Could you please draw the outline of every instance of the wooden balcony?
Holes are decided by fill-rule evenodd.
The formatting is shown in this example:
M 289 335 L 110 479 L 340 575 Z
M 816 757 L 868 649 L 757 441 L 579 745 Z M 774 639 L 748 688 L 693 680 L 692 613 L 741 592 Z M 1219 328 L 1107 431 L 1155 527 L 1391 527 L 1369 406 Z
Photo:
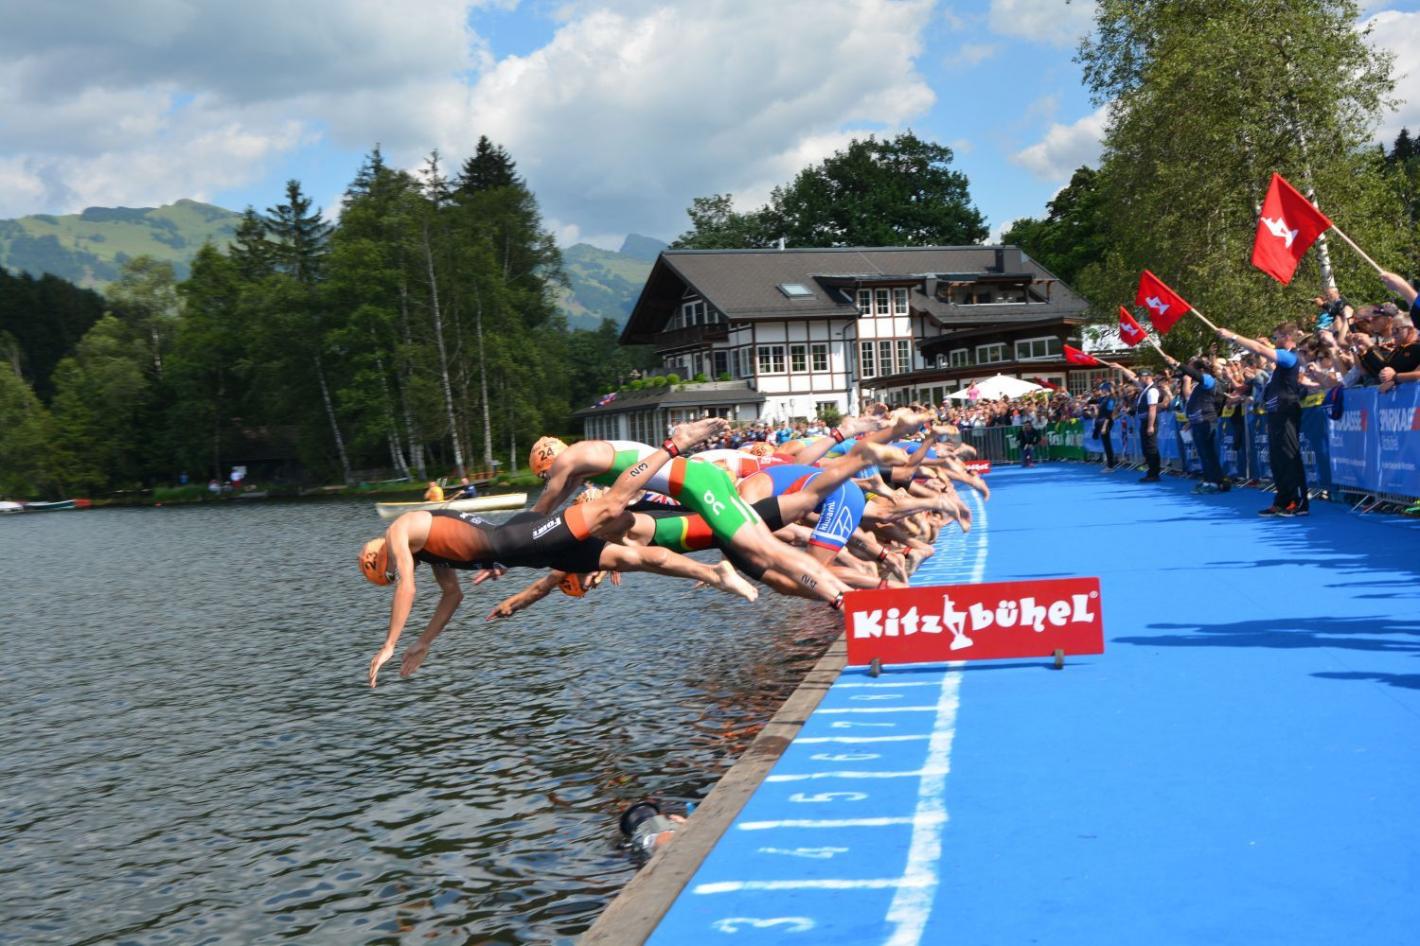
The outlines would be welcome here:
M 658 351 L 667 351 L 676 349 L 700 347 L 708 343 L 728 340 L 729 326 L 723 323 L 706 324 L 662 332 L 654 336 L 653 343 Z

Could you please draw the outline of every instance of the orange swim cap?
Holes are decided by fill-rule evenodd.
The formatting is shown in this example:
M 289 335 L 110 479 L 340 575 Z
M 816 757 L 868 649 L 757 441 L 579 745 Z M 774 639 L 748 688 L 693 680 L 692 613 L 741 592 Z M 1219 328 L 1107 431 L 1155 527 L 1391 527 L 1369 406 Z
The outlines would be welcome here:
M 389 567 L 388 546 L 385 537 L 379 537 L 364 544 L 358 559 L 361 570 L 365 578 L 372 583 L 381 586 L 390 584 L 395 578 Z
M 740 447 L 741 451 L 756 457 L 771 457 L 775 452 L 775 447 L 766 442 L 753 442 Z
M 557 455 L 566 449 L 567 445 L 559 439 L 551 437 L 542 437 L 534 443 L 529 456 L 529 465 L 534 475 L 545 476 Z

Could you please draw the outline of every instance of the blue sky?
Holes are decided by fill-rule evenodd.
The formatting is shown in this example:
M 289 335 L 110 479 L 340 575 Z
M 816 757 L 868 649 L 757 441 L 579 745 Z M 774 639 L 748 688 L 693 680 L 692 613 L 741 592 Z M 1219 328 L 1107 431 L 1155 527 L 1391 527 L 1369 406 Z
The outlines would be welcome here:
M 299 178 L 318 203 L 332 207 L 369 147 L 379 141 L 391 163 L 412 168 L 435 146 L 455 167 L 482 133 L 507 146 L 539 198 L 546 220 L 564 243 L 586 240 L 614 249 L 628 231 L 670 240 L 687 226 L 684 210 L 694 196 L 731 191 L 745 207 L 764 201 L 769 189 L 858 136 L 909 129 L 952 147 L 994 235 L 1018 216 L 1038 216 L 1075 167 L 1095 160 L 1104 116 L 1089 100 L 1073 58 L 1080 33 L 1088 29 L 1093 4 L 1076 0 L 695 0 L 425 0 L 412 6 L 377 0 L 306 0 L 298 18 L 279 0 L 251 0 L 225 8 L 196 0 L 133 0 L 125 5 L 0 2 L 6 29 L 0 45 L 0 216 L 72 212 L 91 205 L 153 205 L 191 196 L 236 209 L 274 204 L 288 178 Z M 1420 0 L 1370 1 L 1364 12 L 1380 47 L 1406 52 L 1420 40 Z M 1407 101 L 1378 134 L 1420 124 L 1420 107 Z M 1403 75 L 1398 94 L 1420 103 L 1420 81 Z

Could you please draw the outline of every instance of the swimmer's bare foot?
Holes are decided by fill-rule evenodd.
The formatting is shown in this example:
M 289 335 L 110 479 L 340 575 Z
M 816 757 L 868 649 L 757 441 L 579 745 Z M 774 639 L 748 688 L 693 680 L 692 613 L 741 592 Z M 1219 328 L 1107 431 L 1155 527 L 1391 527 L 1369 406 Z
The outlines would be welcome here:
M 894 436 L 902 436 L 913 431 L 922 426 L 930 423 L 936 419 L 935 414 L 928 412 L 920 413 L 914 413 L 908 410 L 899 410 L 892 415 Z
M 716 587 L 720 590 L 737 595 L 751 602 L 757 600 L 758 592 L 752 585 L 736 572 L 732 564 L 728 561 L 722 561 L 714 567 L 714 571 L 718 573 Z
M 947 424 L 945 425 L 936 425 L 932 426 L 931 430 L 934 436 L 940 441 L 960 436 L 960 430 L 954 425 Z
M 845 439 L 880 430 L 887 426 L 887 421 L 882 418 L 866 415 L 843 418 L 837 429 Z
M 883 444 L 879 444 L 867 441 L 861 441 L 853 447 L 852 453 L 866 460 L 872 464 L 880 466 L 893 466 L 905 464 L 909 459 L 908 455 L 902 449 Z
M 723 418 L 712 417 L 688 422 L 677 425 L 672 429 L 670 439 L 679 451 L 684 451 L 718 433 L 728 428 L 730 422 Z

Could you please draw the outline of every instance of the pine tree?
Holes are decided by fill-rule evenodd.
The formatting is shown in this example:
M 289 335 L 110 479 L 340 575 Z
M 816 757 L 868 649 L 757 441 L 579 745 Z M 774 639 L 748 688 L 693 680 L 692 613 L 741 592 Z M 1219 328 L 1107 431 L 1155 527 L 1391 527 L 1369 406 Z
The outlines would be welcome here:
M 485 136 L 479 136 L 475 153 L 464 162 L 458 178 L 456 192 L 464 196 L 505 187 L 521 186 L 522 182 L 516 172 L 515 164 L 506 150 L 501 145 L 495 145 Z
M 275 252 L 268 239 L 266 221 L 248 204 L 236 227 L 228 254 L 236 266 L 239 274 L 244 281 L 255 282 L 273 272 Z
M 302 193 L 300 182 L 292 178 L 286 185 L 287 202 L 268 209 L 264 222 L 271 239 L 274 261 L 278 270 L 307 285 L 314 283 L 319 276 L 321 264 L 332 228 L 323 218 L 319 208 L 312 212 L 310 199 Z

